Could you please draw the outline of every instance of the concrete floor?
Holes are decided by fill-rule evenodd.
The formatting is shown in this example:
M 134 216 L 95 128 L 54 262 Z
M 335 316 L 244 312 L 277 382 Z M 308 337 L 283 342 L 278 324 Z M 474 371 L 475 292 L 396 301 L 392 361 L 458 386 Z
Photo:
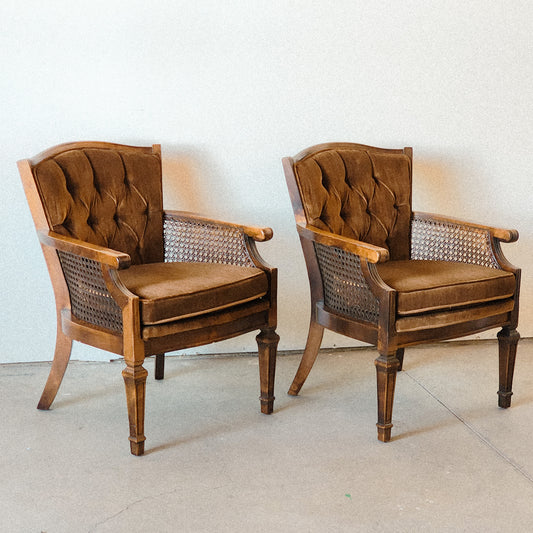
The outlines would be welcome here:
M 406 350 L 404 369 L 397 379 L 392 442 L 385 444 L 376 441 L 375 351 L 371 348 L 321 354 L 299 398 L 286 394 L 299 360 L 297 354 L 278 357 L 276 414 L 269 416 L 259 414 L 257 360 L 253 357 L 169 357 L 165 381 L 148 380 L 146 417 L 147 453 L 140 459 L 129 454 L 126 406 L 121 375 L 122 363 L 71 363 L 53 409 L 43 413 L 34 409 L 49 370 L 49 364 L 0 365 L 2 413 L 0 480 L 0 532 L 106 532 L 419 532 L 533 532 L 533 340 L 524 340 L 519 344 L 512 409 L 497 409 L 497 343 L 453 343 Z M 152 375 L 153 360 L 145 365 Z

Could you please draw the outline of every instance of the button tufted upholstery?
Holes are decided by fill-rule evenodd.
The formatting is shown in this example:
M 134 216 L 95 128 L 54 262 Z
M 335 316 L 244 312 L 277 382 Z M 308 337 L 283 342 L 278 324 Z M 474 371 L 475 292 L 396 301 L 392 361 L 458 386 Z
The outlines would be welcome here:
M 35 167 L 34 174 L 41 196 L 50 227 L 54 232 L 129 254 L 133 264 L 163 261 L 161 164 L 159 155 L 100 148 L 70 150 L 44 160 Z
M 388 249 L 391 259 L 409 259 L 409 233 L 411 213 L 411 171 L 409 158 L 403 154 L 374 153 L 364 150 L 342 149 L 328 149 L 309 156 L 295 163 L 294 170 L 308 223 L 320 229 L 368 243 Z
M 144 422 L 147 369 L 143 366 L 146 356 L 155 355 L 155 379 L 164 379 L 164 353 L 200 346 L 259 330 L 257 340 L 261 413 L 273 413 L 276 354 L 279 337 L 275 332 L 277 320 L 277 270 L 262 262 L 255 243 L 269 240 L 273 234 L 270 228 L 259 228 L 226 222 L 187 212 L 163 210 L 161 145 L 143 147 L 95 141 L 66 143 L 48 149 L 32 158 L 17 162 L 54 290 L 57 315 L 56 347 L 50 373 L 38 405 L 38 409 L 49 409 L 56 395 L 69 361 L 73 340 L 123 356 L 126 365 L 122 372 L 126 392 L 131 454 L 142 455 L 145 447 Z
M 289 391 L 292 396 L 298 394 L 316 359 L 326 329 L 378 346 L 379 356 L 376 360 L 378 412 L 378 439 L 387 442 L 391 437 L 393 402 L 396 374 L 402 367 L 405 346 L 456 338 L 499 326 L 499 406 L 509 408 L 518 335 L 517 331 L 520 272 L 503 257 L 499 242 L 514 242 L 519 237 L 516 231 L 473 224 L 427 213 L 412 213 L 412 148 L 387 149 L 346 142 L 334 142 L 312 146 L 291 157 L 283 158 L 283 165 L 308 273 L 311 293 L 311 319 L 305 350 Z

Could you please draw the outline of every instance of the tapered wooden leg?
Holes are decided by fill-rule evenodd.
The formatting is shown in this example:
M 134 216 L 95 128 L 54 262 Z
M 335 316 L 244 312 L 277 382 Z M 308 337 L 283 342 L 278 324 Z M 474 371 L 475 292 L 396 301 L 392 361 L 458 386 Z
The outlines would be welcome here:
M 256 340 L 258 344 L 259 360 L 260 384 L 261 396 L 260 394 L 261 412 L 265 414 L 271 414 L 273 411 L 275 374 L 277 347 L 279 341 L 279 337 L 275 332 L 273 328 L 263 329 L 257 336 Z
M 45 410 L 49 409 L 56 396 L 66 370 L 70 358 L 72 346 L 72 339 L 66 336 L 61 330 L 60 326 L 58 326 L 54 357 L 49 375 L 43 391 L 37 407 L 39 409 Z
M 517 346 L 520 336 L 516 329 L 504 328 L 497 334 L 499 345 L 499 380 L 498 403 L 499 407 L 506 408 L 510 407 L 511 403 L 512 389 L 512 385 L 516 354 Z
M 125 384 L 130 430 L 130 442 L 131 454 L 139 456 L 144 454 L 144 443 L 145 439 L 144 430 L 145 398 L 147 371 L 143 368 L 142 364 L 135 366 L 128 365 L 122 372 Z
M 155 357 L 155 378 L 156 380 L 160 380 L 164 379 L 165 358 L 165 354 L 163 353 L 161 354 L 156 354 Z
M 300 390 L 308 376 L 313 365 L 317 357 L 320 346 L 322 341 L 324 329 L 322 326 L 311 320 L 305 349 L 302 358 L 295 376 L 288 392 L 291 395 L 298 395 Z
M 404 352 L 404 348 L 401 348 L 396 351 L 396 358 L 397 358 L 399 362 L 399 366 L 398 371 L 402 371 L 403 370 Z
M 385 442 L 391 441 L 392 415 L 396 375 L 400 365 L 399 361 L 395 354 L 389 356 L 381 354 L 375 361 L 377 376 L 378 421 L 377 424 L 378 440 Z

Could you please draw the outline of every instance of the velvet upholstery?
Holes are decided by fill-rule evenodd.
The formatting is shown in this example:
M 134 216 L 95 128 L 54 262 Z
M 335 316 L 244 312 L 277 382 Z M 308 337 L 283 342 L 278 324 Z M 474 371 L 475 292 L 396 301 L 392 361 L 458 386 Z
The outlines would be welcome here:
M 409 158 L 403 154 L 375 153 L 363 150 L 323 150 L 294 164 L 294 170 L 308 224 L 323 230 L 385 248 L 390 252 L 391 259 L 409 259 L 410 220 L 411 216 L 411 171 Z
M 50 229 L 60 234 L 129 254 L 133 264 L 163 261 L 161 160 L 154 154 L 96 148 L 70 150 L 44 160 L 35 167 L 34 174 L 47 216 Z
M 442 261 L 427 261 L 406 260 L 402 261 L 390 261 L 376 266 L 382 280 L 397 291 L 397 313 L 402 316 L 417 314 L 480 304 L 492 301 L 510 298 L 514 295 L 516 283 L 514 275 L 510 272 L 483 266 L 461 263 L 453 263 Z
M 412 211 L 412 148 L 387 149 L 346 142 L 329 142 L 306 148 L 293 157 L 283 158 L 283 166 L 307 269 L 311 295 L 310 325 L 304 352 L 289 391 L 292 396 L 299 393 L 317 357 L 325 328 L 376 346 L 379 354 L 375 361 L 377 382 L 378 417 L 377 422 L 378 440 L 385 442 L 391 440 L 392 412 L 397 371 L 403 369 L 404 349 L 412 345 L 456 338 L 499 327 L 499 377 L 498 406 L 505 408 L 511 406 L 512 382 L 518 338 L 517 328 L 519 307 L 520 270 L 505 260 L 499 242 L 513 242 L 518 239 L 518 231 L 480 225 L 432 214 Z
M 447 328 L 462 324 L 470 320 L 472 316 L 489 317 L 494 320 L 498 319 L 502 321 L 506 320 L 510 312 L 514 309 L 515 303 L 511 297 L 510 299 L 496 300 L 474 306 L 469 306 L 458 308 L 451 308 L 434 312 L 427 312 L 419 314 L 399 316 L 395 322 L 395 328 L 398 333 L 404 333 Z
M 268 289 L 268 281 L 264 272 L 258 268 L 209 263 L 155 263 L 132 266 L 119 274 L 121 280 L 130 291 L 141 298 L 141 324 L 152 325 L 181 319 L 204 313 L 208 313 L 263 297 Z
M 56 346 L 49 376 L 38 404 L 39 409 L 49 409 L 55 398 L 69 362 L 73 340 L 122 356 L 126 365 L 122 372 L 125 387 L 129 427 L 129 444 L 132 455 L 143 455 L 145 447 L 144 429 L 146 382 L 149 371 L 144 366 L 146 357 L 155 355 L 154 376 L 158 381 L 164 378 L 165 353 L 204 345 L 257 331 L 260 413 L 273 413 L 276 355 L 279 338 L 275 331 L 277 320 L 277 270 L 263 263 L 255 244 L 273 237 L 272 228 L 245 226 L 183 211 L 163 210 L 161 145 L 134 146 L 96 141 L 66 143 L 48 149 L 33 157 L 17 162 L 54 291 L 57 317 Z

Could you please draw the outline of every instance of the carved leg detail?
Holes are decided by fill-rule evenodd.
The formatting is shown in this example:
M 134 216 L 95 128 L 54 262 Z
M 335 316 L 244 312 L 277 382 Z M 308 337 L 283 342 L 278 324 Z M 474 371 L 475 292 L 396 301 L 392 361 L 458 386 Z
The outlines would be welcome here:
M 155 357 L 155 378 L 156 380 L 160 380 L 164 379 L 165 359 L 165 354 L 163 353 L 161 354 L 156 354 Z
M 299 392 L 310 372 L 317 357 L 320 346 L 322 341 L 324 329 L 322 326 L 312 321 L 310 325 L 306 346 L 300 363 L 297 371 L 290 388 L 287 394 L 294 395 L 298 395 Z
M 144 454 L 144 440 L 145 442 L 144 427 L 145 395 L 147 372 L 141 365 L 137 366 L 127 366 L 122 373 L 125 384 L 130 430 L 130 443 L 131 453 L 138 456 Z
M 510 407 L 511 403 L 512 389 L 512 385 L 516 354 L 517 346 L 520 336 L 518 332 L 514 329 L 504 328 L 498 333 L 499 349 L 499 380 L 498 403 L 499 407 L 506 408 Z
M 378 420 L 377 424 L 378 440 L 385 442 L 391 441 L 392 415 L 396 375 L 399 368 L 400 364 L 395 355 L 390 356 L 380 355 L 375 361 L 377 377 Z
M 260 386 L 261 396 L 260 394 L 261 412 L 265 414 L 269 414 L 273 413 L 275 372 L 276 362 L 277 346 L 279 341 L 279 337 L 275 332 L 273 328 L 263 329 L 257 336 L 256 340 L 258 344 L 259 360 Z
M 48 410 L 55 398 L 61 383 L 70 358 L 72 345 L 72 339 L 63 334 L 59 326 L 58 327 L 54 357 L 49 375 L 40 399 L 37 408 L 43 410 Z
M 397 358 L 399 362 L 399 366 L 398 371 L 402 371 L 403 370 L 404 354 L 404 348 L 401 348 L 397 350 L 396 354 L 396 358 Z

